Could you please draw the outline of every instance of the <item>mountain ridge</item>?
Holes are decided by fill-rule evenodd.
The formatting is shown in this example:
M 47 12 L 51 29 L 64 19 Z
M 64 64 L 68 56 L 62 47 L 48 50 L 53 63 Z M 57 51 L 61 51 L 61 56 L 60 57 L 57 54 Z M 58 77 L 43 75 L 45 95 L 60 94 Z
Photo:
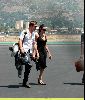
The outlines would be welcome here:
M 6 23 L 5 22 L 9 24 L 11 23 L 15 23 L 16 20 L 25 20 L 38 19 L 36 20 L 41 19 L 45 18 L 43 19 L 45 19 L 57 17 L 57 15 L 59 14 L 59 10 L 61 13 L 62 11 L 65 17 L 67 17 L 68 15 L 69 18 L 74 20 L 74 19 L 81 22 L 82 24 L 84 20 L 83 16 L 84 18 L 84 0 L 80 1 L 82 0 L 67 0 L 69 1 L 65 0 L 0 0 L 0 24 Z

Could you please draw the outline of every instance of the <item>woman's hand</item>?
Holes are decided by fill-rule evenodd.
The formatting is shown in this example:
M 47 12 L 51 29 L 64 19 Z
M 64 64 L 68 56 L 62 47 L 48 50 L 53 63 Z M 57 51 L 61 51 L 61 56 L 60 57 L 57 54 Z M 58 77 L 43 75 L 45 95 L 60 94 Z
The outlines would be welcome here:
M 51 54 L 49 54 L 49 58 L 51 61 L 52 57 Z

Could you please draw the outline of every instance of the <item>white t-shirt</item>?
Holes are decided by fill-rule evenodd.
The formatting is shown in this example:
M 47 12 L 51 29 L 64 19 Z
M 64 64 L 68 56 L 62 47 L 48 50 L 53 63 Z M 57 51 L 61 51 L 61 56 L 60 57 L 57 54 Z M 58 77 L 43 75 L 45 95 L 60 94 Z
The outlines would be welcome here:
M 32 53 L 33 45 L 33 44 L 35 41 L 35 32 L 32 33 L 32 35 L 29 31 L 29 29 L 25 30 L 24 29 L 21 33 L 19 38 L 22 40 L 23 40 L 23 47 L 26 53 L 27 51 L 28 53 L 29 48 L 30 49 L 30 53 Z M 25 31 L 27 34 L 24 34 Z

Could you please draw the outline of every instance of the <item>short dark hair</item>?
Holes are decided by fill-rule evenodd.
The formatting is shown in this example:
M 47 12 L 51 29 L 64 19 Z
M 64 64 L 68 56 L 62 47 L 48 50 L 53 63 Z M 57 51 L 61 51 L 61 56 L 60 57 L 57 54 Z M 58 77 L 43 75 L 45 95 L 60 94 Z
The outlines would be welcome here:
M 30 21 L 29 26 L 30 27 L 31 26 L 35 26 L 33 25 L 37 26 L 37 22 L 35 21 Z

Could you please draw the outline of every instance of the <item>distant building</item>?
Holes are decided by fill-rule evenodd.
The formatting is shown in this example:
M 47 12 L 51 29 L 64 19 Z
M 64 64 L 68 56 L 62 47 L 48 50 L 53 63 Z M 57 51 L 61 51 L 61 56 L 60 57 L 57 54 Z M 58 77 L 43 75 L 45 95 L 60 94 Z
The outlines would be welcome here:
M 18 21 L 16 21 L 15 28 L 18 29 L 23 29 L 23 25 L 24 21 L 22 20 Z
M 26 29 L 29 28 L 29 22 L 26 22 Z
M 84 33 L 84 29 L 82 28 L 75 28 L 77 33 L 81 33 L 80 34 Z

